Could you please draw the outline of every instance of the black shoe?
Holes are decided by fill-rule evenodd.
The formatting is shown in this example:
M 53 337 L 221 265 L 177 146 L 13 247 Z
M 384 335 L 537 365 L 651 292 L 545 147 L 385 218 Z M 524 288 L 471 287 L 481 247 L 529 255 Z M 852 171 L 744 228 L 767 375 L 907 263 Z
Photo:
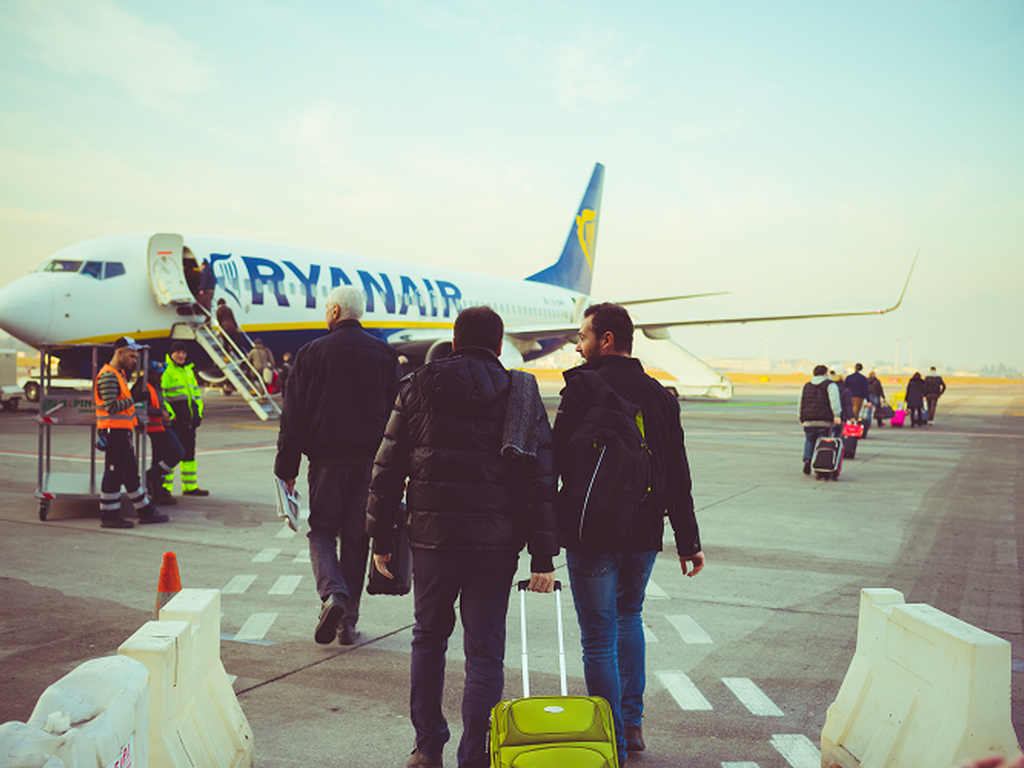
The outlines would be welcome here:
M 139 523 L 142 524 L 163 523 L 169 521 L 169 516 L 158 512 L 152 505 L 147 505 L 137 511 Z
M 210 495 L 209 491 L 204 489 L 196 488 L 189 490 L 183 491 L 183 495 L 190 496 L 205 497 Z
M 161 487 L 157 492 L 150 495 L 150 503 L 155 506 L 165 505 L 168 506 L 176 505 L 178 502 L 171 494 Z
M 339 624 L 337 632 L 338 641 L 339 645 L 348 646 L 356 644 L 360 638 L 361 633 L 353 627 L 343 624 Z
M 811 460 L 805 460 L 803 464 L 803 472 L 806 476 L 811 474 Z
M 323 645 L 330 644 L 338 634 L 338 627 L 345 617 L 346 609 L 343 598 L 333 595 L 324 601 L 314 636 L 317 643 Z
M 642 734 L 642 725 L 636 726 L 625 726 L 625 736 L 627 752 L 637 752 L 645 750 L 645 743 Z
M 116 517 L 105 519 L 101 519 L 101 527 L 103 528 L 126 529 L 134 528 L 134 524 L 131 520 L 126 520 L 118 516 Z

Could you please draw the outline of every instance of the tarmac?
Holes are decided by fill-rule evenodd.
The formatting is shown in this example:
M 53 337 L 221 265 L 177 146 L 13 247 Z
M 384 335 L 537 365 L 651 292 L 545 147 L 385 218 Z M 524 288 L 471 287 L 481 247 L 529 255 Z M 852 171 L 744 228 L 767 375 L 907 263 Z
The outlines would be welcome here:
M 645 751 L 630 757 L 629 765 L 668 768 L 676 766 L 817 767 L 820 731 L 854 652 L 860 589 L 889 586 L 1011 642 L 1013 722 L 1018 738 L 1024 736 L 1024 560 L 1024 382 L 952 387 L 941 400 L 934 426 L 915 429 L 873 428 L 837 482 L 821 483 L 800 473 L 803 435 L 795 416 L 795 385 L 739 385 L 732 401 L 681 403 L 707 569 L 695 579 L 683 577 L 671 545 L 657 559 L 644 615 L 648 643 Z M 39 520 L 37 499 L 38 427 L 32 412 L 0 413 L 0 722 L 27 719 L 42 690 L 85 660 L 110 654 L 152 614 L 162 552 L 175 551 L 184 586 L 222 589 L 222 659 L 255 736 L 255 766 L 403 767 L 414 742 L 407 706 L 412 597 L 363 596 L 357 646 L 318 646 L 312 636 L 319 609 L 303 534 L 290 533 L 275 516 L 271 482 L 277 424 L 259 422 L 240 399 L 210 392 L 199 438 L 199 480 L 211 497 L 180 499 L 167 524 L 122 531 L 100 529 L 96 501 L 54 500 L 47 521 Z M 531 684 L 534 693 L 558 693 L 553 598 L 532 594 L 528 596 Z M 88 429 L 54 427 L 53 471 L 88 472 Z M 455 766 L 463 658 L 458 627 L 449 648 L 445 705 L 453 734 L 444 757 Z M 570 590 L 562 601 L 570 693 L 586 693 Z M 514 598 L 509 609 L 506 697 L 521 695 L 519 612 Z M 545 400 L 553 416 L 558 385 L 546 383 Z M 556 572 L 567 583 L 563 556 Z

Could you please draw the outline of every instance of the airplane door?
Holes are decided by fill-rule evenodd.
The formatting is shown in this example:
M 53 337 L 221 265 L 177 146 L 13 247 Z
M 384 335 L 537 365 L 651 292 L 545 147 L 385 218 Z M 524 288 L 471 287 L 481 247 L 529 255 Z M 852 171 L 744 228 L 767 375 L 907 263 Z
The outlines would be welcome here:
M 154 235 L 149 239 L 148 260 L 151 286 L 158 303 L 162 305 L 183 303 L 190 304 L 196 301 L 186 281 L 183 269 L 183 237 L 179 234 L 162 233 Z

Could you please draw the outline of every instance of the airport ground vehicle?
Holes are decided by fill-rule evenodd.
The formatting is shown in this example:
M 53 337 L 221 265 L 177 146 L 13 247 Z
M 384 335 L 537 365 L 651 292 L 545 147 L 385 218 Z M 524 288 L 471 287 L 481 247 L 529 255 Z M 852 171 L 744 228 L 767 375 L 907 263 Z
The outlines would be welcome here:
M 0 403 L 5 411 L 14 411 L 18 409 L 20 399 L 24 394 L 22 387 L 17 382 L 17 351 L 13 349 L 0 349 Z

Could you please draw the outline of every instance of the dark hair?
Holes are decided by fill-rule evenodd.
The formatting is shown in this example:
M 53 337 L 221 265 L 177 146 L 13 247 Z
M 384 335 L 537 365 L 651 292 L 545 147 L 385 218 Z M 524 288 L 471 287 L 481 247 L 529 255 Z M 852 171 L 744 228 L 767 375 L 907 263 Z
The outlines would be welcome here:
M 859 372 L 863 369 L 863 365 L 860 363 L 856 363 L 855 366 L 855 371 Z
M 608 332 L 612 332 L 615 352 L 631 354 L 634 329 L 633 323 L 627 310 L 621 305 L 608 302 L 588 306 L 584 312 L 584 318 L 591 318 L 591 326 L 596 336 L 599 340 Z
M 827 375 L 829 370 L 827 366 L 823 365 L 817 365 L 813 370 L 813 375 L 818 376 Z
M 502 319 L 494 310 L 486 306 L 468 307 L 461 311 L 455 320 L 453 332 L 453 349 L 458 350 L 468 347 L 482 347 L 490 350 L 497 354 L 502 342 L 504 328 Z

